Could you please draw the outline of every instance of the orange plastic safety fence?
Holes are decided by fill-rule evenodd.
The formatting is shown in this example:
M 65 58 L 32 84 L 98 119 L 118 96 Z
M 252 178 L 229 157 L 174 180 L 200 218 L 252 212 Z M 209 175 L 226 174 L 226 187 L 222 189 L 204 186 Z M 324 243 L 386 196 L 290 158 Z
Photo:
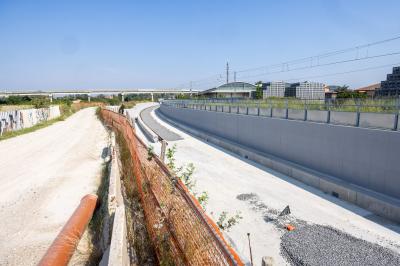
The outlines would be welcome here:
M 146 226 L 160 261 L 166 263 L 171 262 L 176 265 L 244 265 L 238 255 L 227 243 L 215 223 L 206 215 L 198 202 L 188 191 L 182 182 L 173 177 L 166 166 L 156 157 L 148 161 L 148 153 L 146 145 L 138 138 L 128 120 L 124 116 L 102 108 L 101 114 L 107 124 L 111 126 L 123 136 L 128 146 L 132 159 L 132 168 L 139 193 L 146 220 Z

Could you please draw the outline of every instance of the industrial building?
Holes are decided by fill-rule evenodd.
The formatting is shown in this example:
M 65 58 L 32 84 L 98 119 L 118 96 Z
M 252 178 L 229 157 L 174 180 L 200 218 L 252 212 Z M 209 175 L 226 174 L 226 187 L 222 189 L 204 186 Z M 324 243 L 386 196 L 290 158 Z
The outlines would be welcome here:
M 394 67 L 392 73 L 387 75 L 387 77 L 386 81 L 381 81 L 381 85 L 379 90 L 377 90 L 377 95 L 380 96 L 396 96 L 400 95 L 400 67 Z
M 244 82 L 232 82 L 219 86 L 219 87 L 206 90 L 199 93 L 200 96 L 204 96 L 208 98 L 251 98 L 255 92 L 256 90 L 256 86 L 252 84 Z

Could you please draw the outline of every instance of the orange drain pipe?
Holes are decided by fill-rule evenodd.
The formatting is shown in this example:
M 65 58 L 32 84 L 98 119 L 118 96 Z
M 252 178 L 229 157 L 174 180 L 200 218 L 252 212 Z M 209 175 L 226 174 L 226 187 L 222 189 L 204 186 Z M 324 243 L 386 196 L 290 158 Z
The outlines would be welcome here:
M 88 194 L 82 198 L 79 205 L 66 224 L 51 245 L 42 259 L 38 265 L 40 266 L 67 265 L 70 259 L 75 251 L 77 245 L 83 233 L 91 218 L 96 207 L 97 201 L 97 196 L 92 194 Z

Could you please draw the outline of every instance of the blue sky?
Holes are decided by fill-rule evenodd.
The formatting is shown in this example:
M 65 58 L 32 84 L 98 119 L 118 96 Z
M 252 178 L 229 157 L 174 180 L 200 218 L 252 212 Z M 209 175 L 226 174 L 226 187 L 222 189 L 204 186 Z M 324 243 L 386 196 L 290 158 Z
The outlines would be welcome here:
M 229 60 L 232 71 L 274 64 L 394 37 L 400 35 L 400 0 L 373 1 L 363 0 L 253 1 L 116 1 L 0 1 L 0 90 L 139 88 L 159 88 L 174 87 L 224 72 L 225 64 Z M 323 75 L 363 68 L 400 63 L 400 55 L 395 55 L 366 61 L 254 77 L 242 79 L 250 82 L 293 79 Z M 383 80 L 392 66 L 344 75 L 329 76 L 312 79 L 330 84 L 347 84 L 354 88 Z M 400 51 L 400 39 L 361 53 L 377 54 Z M 193 83 L 202 88 L 215 85 L 215 80 L 205 80 L 211 82 Z M 345 59 L 355 57 L 349 53 Z

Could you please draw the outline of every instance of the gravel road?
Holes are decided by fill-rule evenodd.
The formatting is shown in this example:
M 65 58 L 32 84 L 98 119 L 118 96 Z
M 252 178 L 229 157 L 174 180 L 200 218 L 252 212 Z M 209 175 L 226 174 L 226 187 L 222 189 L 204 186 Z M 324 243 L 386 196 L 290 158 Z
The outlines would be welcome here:
M 107 144 L 107 132 L 96 117 L 94 107 L 80 111 L 66 120 L 37 131 L 0 142 L 0 265 L 36 265 L 60 230 L 78 205 L 81 199 L 85 194 L 95 192 L 99 181 L 103 160 L 101 156 L 103 149 Z

